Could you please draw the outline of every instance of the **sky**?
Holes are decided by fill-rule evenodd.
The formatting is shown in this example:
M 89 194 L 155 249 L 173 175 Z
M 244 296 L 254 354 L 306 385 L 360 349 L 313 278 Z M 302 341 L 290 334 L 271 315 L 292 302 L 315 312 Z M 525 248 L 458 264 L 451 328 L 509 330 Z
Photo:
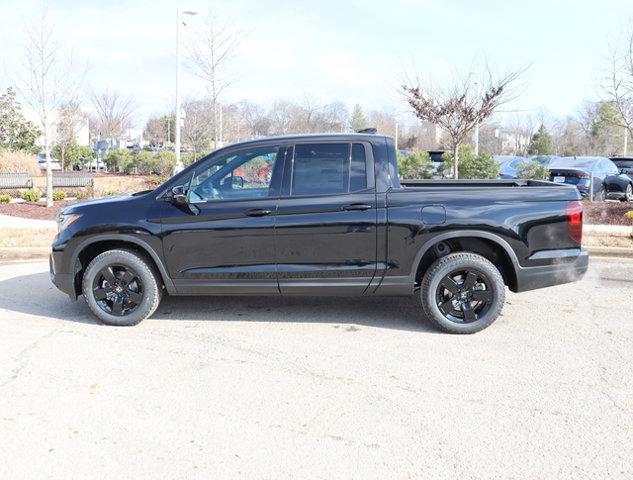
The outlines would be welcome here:
M 506 108 L 508 116 L 546 112 L 554 117 L 575 114 L 583 100 L 597 99 L 610 44 L 617 40 L 618 33 L 633 21 L 633 0 L 468 1 L 464 0 L 318 0 L 231 0 L 203 1 L 147 0 L 127 1 L 105 0 L 0 0 L 0 56 L 4 67 L 0 72 L 0 87 L 7 88 L 23 65 L 25 43 L 24 24 L 46 10 L 56 27 L 64 57 L 71 52 L 76 65 L 89 65 L 82 94 L 112 88 L 135 98 L 137 105 L 136 121 L 143 122 L 149 115 L 165 113 L 173 106 L 175 86 L 176 32 L 176 7 L 201 12 L 189 18 L 183 32 L 184 53 L 197 36 L 212 5 L 221 19 L 244 36 L 230 69 L 241 78 L 225 96 L 224 101 L 248 100 L 265 103 L 281 97 L 298 99 L 307 94 L 322 102 L 341 100 L 350 107 L 357 102 L 368 108 L 387 108 L 404 115 L 407 109 L 396 91 L 405 73 L 441 79 L 472 70 L 473 61 L 486 62 L 500 73 L 530 65 L 522 80 L 524 94 Z M 204 86 L 183 59 L 183 98 L 203 97 Z

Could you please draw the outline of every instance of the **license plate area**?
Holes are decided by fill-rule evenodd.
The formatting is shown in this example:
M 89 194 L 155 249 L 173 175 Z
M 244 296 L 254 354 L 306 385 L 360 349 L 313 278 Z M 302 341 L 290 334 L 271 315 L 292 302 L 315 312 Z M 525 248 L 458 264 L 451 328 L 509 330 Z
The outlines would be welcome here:
M 565 183 L 565 177 L 563 176 L 554 176 L 553 179 L 554 182 L 559 183 Z

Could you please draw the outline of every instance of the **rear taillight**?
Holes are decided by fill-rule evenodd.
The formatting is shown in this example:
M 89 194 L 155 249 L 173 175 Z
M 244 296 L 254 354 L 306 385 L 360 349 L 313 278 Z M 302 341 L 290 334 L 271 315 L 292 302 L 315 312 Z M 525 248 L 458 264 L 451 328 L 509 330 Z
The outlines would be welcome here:
M 579 201 L 568 202 L 566 209 L 567 220 L 568 230 L 570 235 L 577 243 L 581 244 L 582 240 L 583 216 L 583 204 Z

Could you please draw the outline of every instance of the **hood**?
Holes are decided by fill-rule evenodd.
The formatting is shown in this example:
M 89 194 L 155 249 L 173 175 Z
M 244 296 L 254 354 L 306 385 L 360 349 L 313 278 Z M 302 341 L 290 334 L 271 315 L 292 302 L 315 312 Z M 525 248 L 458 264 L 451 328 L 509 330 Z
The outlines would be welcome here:
M 64 208 L 62 214 L 79 213 L 87 209 L 97 208 L 101 206 L 116 207 L 125 205 L 127 202 L 131 201 L 139 196 L 138 194 L 124 194 L 126 195 L 110 196 L 104 197 L 81 201 L 70 205 Z M 139 192 L 144 195 L 150 192 Z

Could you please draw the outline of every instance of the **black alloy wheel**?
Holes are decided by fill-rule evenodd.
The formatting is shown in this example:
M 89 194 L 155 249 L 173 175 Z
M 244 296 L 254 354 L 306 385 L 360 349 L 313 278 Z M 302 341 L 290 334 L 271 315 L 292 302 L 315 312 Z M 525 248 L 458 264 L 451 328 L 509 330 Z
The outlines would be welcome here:
M 456 323 L 469 323 L 477 320 L 488 312 L 493 301 L 493 293 L 491 289 L 491 283 L 483 272 L 471 268 L 466 270 L 458 269 L 442 277 L 436 289 L 436 302 L 439 309 L 447 320 Z
M 141 303 L 143 299 L 143 285 L 140 277 L 136 271 L 128 266 L 115 264 L 106 266 L 100 270 L 95 277 L 92 286 L 94 298 L 98 306 L 105 312 L 111 315 L 120 316 L 125 316 L 134 312 Z
M 421 279 L 420 290 L 421 306 L 428 320 L 438 328 L 448 333 L 469 334 L 483 330 L 494 322 L 500 315 L 505 300 L 505 287 L 504 280 L 498 268 L 487 258 L 472 252 L 454 252 L 437 259 L 427 270 Z

